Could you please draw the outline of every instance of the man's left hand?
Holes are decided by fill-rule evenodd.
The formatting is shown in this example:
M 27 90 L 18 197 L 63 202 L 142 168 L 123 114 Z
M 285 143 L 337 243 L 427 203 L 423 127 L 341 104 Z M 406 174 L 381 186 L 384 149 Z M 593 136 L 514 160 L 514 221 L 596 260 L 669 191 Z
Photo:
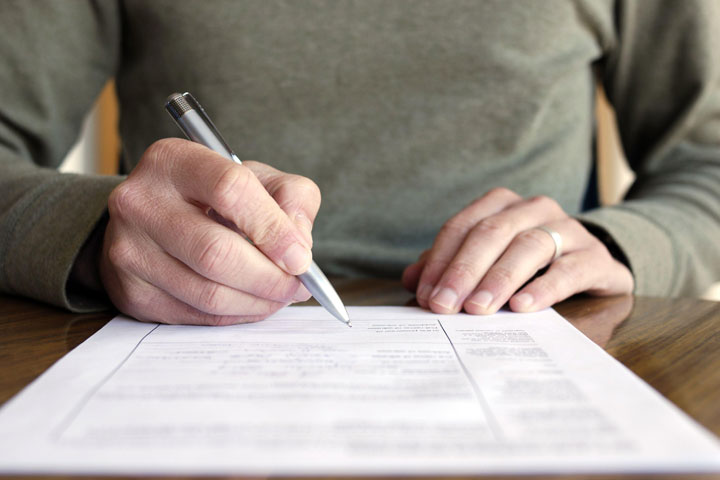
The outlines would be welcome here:
M 407 267 L 403 275 L 403 286 L 416 293 L 419 305 L 438 313 L 456 313 L 462 309 L 471 314 L 492 314 L 509 302 L 510 309 L 517 312 L 528 312 L 543 309 L 580 292 L 601 296 L 632 293 L 635 281 L 629 269 L 613 257 L 603 243 L 593 235 L 578 221 L 568 216 L 554 200 L 543 196 L 526 199 L 507 189 L 497 188 L 482 196 L 445 223 L 430 250 L 424 252 L 417 262 Z M 550 232 L 557 232 L 562 239 L 561 252 L 556 251 L 556 244 Z M 547 266 L 547 271 L 533 279 L 537 272 Z

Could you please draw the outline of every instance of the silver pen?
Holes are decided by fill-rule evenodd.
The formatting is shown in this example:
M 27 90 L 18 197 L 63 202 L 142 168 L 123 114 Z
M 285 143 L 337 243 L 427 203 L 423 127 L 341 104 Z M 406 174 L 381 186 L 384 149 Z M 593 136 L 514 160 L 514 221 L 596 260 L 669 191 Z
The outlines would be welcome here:
M 165 108 L 179 127 L 189 139 L 205 146 L 234 162 L 238 164 L 242 163 L 225 141 L 202 107 L 191 94 L 187 92 L 183 94 L 175 93 L 169 96 L 165 104 Z M 297 276 L 318 302 L 336 318 L 351 327 L 350 319 L 345 307 L 337 293 L 325 275 L 313 261 L 306 272 Z

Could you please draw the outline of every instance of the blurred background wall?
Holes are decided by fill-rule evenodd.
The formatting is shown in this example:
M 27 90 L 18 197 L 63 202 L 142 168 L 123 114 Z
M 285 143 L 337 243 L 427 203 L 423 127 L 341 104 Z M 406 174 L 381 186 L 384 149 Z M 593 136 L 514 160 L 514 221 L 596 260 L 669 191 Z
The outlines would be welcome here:
M 118 161 L 120 153 L 120 142 L 117 129 L 118 121 L 118 108 L 114 82 L 110 81 L 104 88 L 97 99 L 93 108 L 85 119 L 82 131 L 76 143 L 67 156 L 60 168 L 61 171 L 79 173 L 96 173 L 108 175 L 114 175 L 117 171 Z

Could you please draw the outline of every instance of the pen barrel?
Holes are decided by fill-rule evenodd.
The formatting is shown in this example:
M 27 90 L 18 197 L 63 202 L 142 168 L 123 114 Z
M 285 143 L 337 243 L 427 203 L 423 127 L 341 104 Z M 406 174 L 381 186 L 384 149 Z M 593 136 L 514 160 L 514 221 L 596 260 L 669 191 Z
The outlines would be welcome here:
M 237 164 L 241 164 L 240 160 L 234 153 L 205 112 L 203 108 L 191 94 L 187 92 L 183 94 L 176 93 L 168 97 L 165 107 L 168 112 L 178 126 L 186 136 L 190 140 L 203 145 Z
M 233 152 L 228 150 L 222 141 L 220 141 L 207 124 L 203 122 L 201 116 L 194 110 L 189 110 L 180 117 L 174 120 L 180 127 L 189 139 L 197 143 L 201 144 L 232 161 L 236 161 L 236 157 Z M 194 119 L 191 117 L 198 117 Z

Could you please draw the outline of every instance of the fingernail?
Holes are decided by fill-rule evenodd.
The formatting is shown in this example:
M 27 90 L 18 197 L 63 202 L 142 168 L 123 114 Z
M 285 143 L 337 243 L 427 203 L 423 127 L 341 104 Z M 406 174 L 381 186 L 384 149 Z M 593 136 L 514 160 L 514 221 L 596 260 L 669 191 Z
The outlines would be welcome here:
M 310 250 L 298 243 L 293 243 L 286 251 L 282 259 L 282 261 L 287 271 L 294 274 L 301 273 L 307 270 L 311 261 L 311 255 Z
M 424 284 L 418 288 L 416 295 L 419 300 L 423 300 L 424 301 L 428 300 L 429 297 L 432 292 L 432 286 L 427 284 Z
M 437 292 L 432 298 L 432 302 L 446 309 L 451 311 L 455 310 L 458 298 L 458 294 L 452 289 L 446 287 Z
M 300 229 L 302 231 L 309 246 L 312 246 L 312 224 L 307 216 L 299 212 L 294 218 L 294 222 Z
M 493 300 L 493 296 L 489 291 L 485 290 L 480 290 L 469 299 L 468 302 L 477 306 L 484 310 L 488 309 Z
M 528 293 L 523 293 L 515 296 L 515 302 L 516 306 L 523 310 L 531 307 L 534 301 L 534 299 L 532 295 Z

